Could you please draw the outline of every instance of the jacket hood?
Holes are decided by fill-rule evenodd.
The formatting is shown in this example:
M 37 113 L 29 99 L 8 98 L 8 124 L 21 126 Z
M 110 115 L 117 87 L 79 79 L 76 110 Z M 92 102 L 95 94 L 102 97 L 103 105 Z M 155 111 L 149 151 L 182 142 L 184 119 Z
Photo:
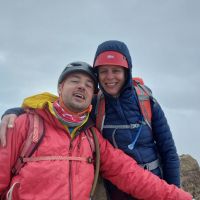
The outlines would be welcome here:
M 127 61 L 128 65 L 128 70 L 126 67 L 126 80 L 121 92 L 129 88 L 129 89 L 132 88 L 133 83 L 132 82 L 132 60 L 130 55 L 129 50 L 125 43 L 117 40 L 109 40 L 100 44 L 97 48 L 96 53 L 94 58 L 93 67 L 94 65 L 96 60 L 99 55 L 104 52 L 109 51 L 115 51 L 124 55 Z M 106 93 L 100 85 L 101 90 L 102 90 L 105 95 L 109 96 L 109 94 L 106 94 Z M 98 75 L 98 70 L 97 73 Z
M 106 51 L 115 51 L 120 53 L 124 55 L 127 60 L 129 69 L 131 70 L 132 68 L 132 60 L 130 55 L 129 50 L 125 43 L 121 42 L 122 41 L 113 40 L 109 40 L 107 41 L 106 41 L 100 44 L 97 48 L 93 63 L 95 63 L 97 56 L 102 53 Z
M 41 109 L 45 108 L 46 105 L 48 105 L 48 103 L 51 103 L 57 100 L 58 98 L 58 96 L 52 94 L 47 92 L 43 92 L 45 93 L 38 94 L 25 98 L 23 102 L 22 107 L 27 108 L 37 109 Z

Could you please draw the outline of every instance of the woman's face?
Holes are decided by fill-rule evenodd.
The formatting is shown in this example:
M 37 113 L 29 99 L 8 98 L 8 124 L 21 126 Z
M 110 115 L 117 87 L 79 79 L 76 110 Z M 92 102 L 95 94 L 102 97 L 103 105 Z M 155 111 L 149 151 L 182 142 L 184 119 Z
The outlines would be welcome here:
M 106 66 L 102 66 L 98 67 L 98 69 L 99 81 L 104 90 L 109 94 L 115 97 L 119 95 L 120 93 L 120 91 L 123 86 L 125 82 L 125 70 L 124 68 L 120 66 L 110 65 L 104 65 Z

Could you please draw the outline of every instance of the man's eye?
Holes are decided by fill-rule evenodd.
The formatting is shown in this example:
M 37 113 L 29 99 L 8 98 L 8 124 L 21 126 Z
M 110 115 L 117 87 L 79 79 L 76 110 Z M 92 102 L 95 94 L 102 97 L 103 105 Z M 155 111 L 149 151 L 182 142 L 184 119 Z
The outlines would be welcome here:
M 78 80 L 71 80 L 71 82 L 76 83 L 78 83 Z
M 90 83 L 86 83 L 86 87 L 91 89 L 95 88 L 94 87 L 93 83 L 92 83 L 88 82 Z
M 85 85 L 89 88 L 93 88 L 93 84 L 87 84 Z

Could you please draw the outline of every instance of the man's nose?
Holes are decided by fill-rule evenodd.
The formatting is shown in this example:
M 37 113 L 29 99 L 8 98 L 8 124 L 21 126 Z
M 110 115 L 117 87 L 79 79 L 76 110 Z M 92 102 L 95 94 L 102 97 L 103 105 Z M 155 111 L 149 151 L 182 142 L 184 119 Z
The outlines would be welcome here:
M 86 84 L 83 82 L 79 82 L 78 87 L 78 88 L 83 89 L 87 88 L 86 87 Z

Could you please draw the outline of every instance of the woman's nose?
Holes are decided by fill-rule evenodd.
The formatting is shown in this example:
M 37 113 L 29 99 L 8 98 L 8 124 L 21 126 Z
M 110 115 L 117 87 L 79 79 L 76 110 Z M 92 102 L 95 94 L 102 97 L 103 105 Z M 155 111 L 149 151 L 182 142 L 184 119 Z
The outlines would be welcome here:
M 112 79 L 113 77 L 113 72 L 109 70 L 106 75 L 106 76 L 108 79 Z

